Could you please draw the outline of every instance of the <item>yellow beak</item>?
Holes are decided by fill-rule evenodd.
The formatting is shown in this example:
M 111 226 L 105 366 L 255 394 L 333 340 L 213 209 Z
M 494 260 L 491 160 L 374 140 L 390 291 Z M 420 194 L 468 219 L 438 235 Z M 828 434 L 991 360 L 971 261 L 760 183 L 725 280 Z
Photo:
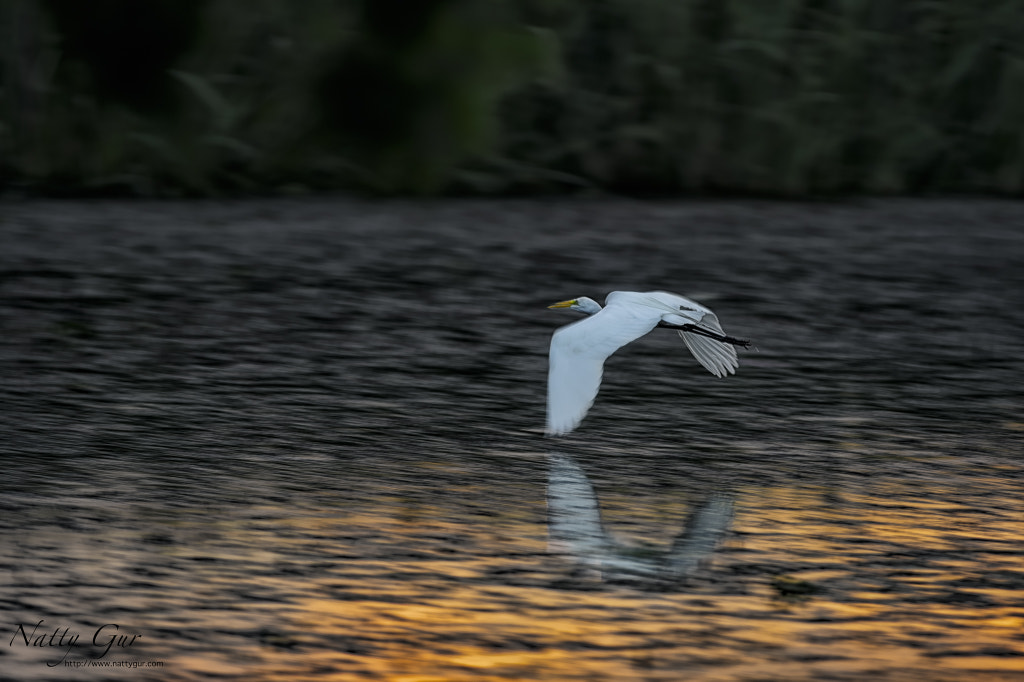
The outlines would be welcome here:
M 555 303 L 552 305 L 548 306 L 549 309 L 566 308 L 570 307 L 576 303 L 576 299 L 572 299 Z

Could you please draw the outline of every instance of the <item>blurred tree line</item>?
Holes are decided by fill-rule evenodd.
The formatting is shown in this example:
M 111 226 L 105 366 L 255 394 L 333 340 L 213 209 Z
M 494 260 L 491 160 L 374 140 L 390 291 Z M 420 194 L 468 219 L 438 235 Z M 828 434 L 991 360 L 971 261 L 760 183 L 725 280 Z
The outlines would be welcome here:
M 837 193 L 977 192 L 1021 195 L 1024 183 L 1024 0 L 494 0 L 0 0 L 0 186 L 33 193 L 185 196 L 361 189 L 384 193 L 508 193 L 599 191 L 670 194 L 725 193 L 795 196 Z

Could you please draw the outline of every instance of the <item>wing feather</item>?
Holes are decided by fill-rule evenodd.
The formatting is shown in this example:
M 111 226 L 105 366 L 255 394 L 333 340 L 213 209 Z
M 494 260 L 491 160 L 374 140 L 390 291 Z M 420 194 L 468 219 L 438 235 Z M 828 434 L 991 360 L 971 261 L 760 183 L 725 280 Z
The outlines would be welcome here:
M 688 332 L 680 331 L 679 335 L 698 362 L 716 376 L 720 378 L 730 374 L 734 374 L 738 366 L 738 358 L 735 350 L 732 345 L 720 342 L 702 335 Z
M 646 295 L 657 305 L 663 307 L 668 313 L 664 317 L 667 322 L 675 323 L 692 324 L 711 332 L 721 335 L 725 333 L 716 315 L 711 310 L 691 299 L 666 292 L 650 292 Z M 687 347 L 702 366 L 719 378 L 735 373 L 739 363 L 735 349 L 731 344 L 723 343 L 702 335 L 680 331 L 679 334 Z

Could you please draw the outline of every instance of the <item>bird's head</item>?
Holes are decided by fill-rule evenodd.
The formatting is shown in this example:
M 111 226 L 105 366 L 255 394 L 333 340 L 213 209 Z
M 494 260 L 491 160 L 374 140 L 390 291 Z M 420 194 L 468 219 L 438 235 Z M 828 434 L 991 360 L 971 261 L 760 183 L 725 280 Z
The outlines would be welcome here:
M 547 307 L 554 309 L 568 309 L 578 311 L 587 314 L 594 314 L 602 309 L 601 305 L 592 299 L 586 297 L 582 297 L 574 299 L 559 302 Z

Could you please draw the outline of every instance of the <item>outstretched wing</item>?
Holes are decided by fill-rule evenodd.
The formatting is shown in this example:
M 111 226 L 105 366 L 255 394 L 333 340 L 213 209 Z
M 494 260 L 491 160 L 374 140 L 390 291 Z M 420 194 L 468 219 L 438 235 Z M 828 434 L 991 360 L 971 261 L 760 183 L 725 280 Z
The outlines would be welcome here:
M 730 374 L 734 374 L 738 366 L 738 358 L 734 346 L 696 333 L 682 331 L 678 333 L 699 363 L 716 376 L 720 378 Z M 695 324 L 699 327 L 718 334 L 725 335 L 716 315 L 708 310 Z
M 580 423 L 592 404 L 599 390 L 605 360 L 619 348 L 651 331 L 659 323 L 660 315 L 656 310 L 646 310 L 610 304 L 598 313 L 557 330 L 552 337 L 549 354 L 548 398 L 547 407 L 547 435 L 558 435 L 570 432 Z
M 708 308 L 688 298 L 667 292 L 648 292 L 646 295 L 667 313 L 663 319 L 666 323 L 677 324 L 691 324 L 699 328 L 720 336 L 726 335 L 716 315 Z M 697 333 L 679 331 L 679 335 L 698 362 L 716 376 L 720 378 L 735 373 L 739 363 L 735 348 L 731 345 Z

